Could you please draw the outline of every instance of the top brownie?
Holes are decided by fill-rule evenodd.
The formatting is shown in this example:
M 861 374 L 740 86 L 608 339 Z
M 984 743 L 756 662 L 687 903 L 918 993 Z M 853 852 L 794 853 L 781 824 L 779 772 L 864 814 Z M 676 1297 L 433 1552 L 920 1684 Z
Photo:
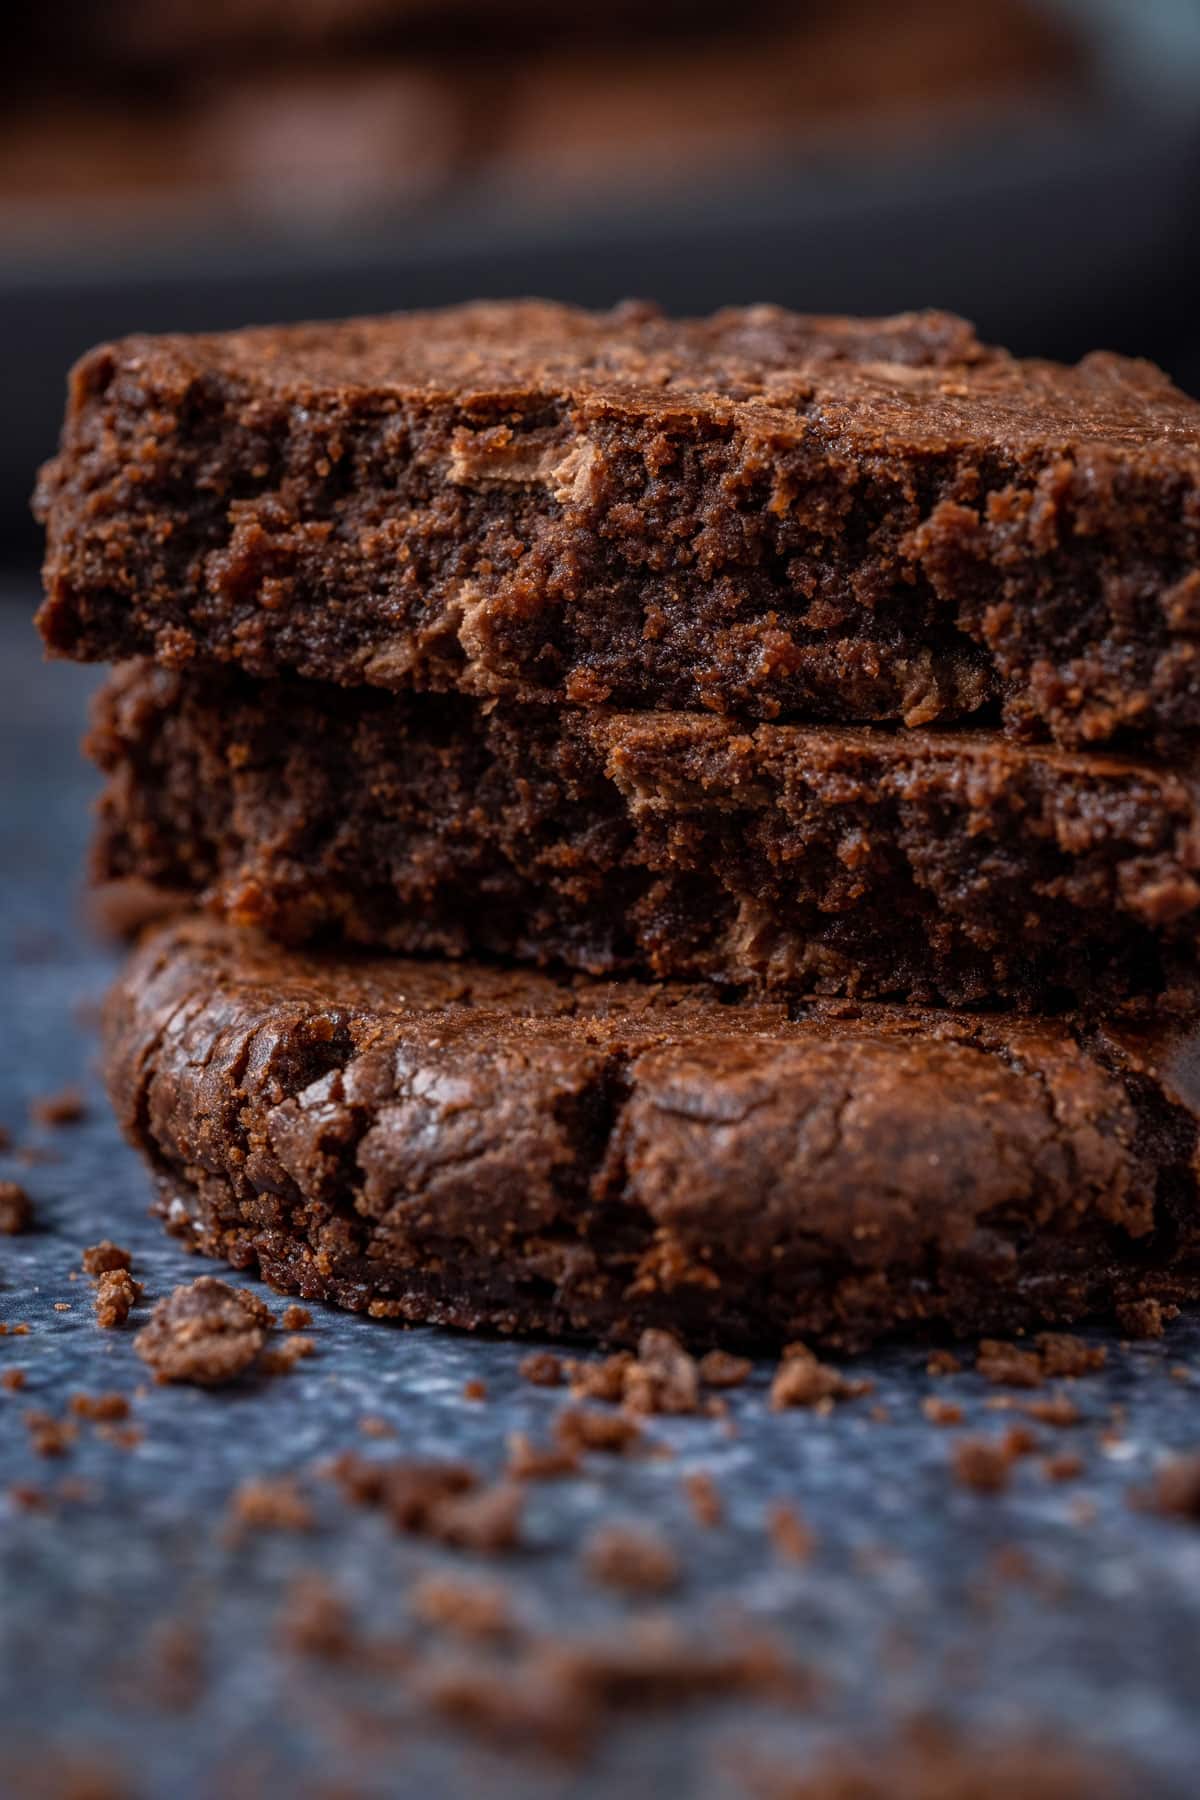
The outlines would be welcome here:
M 679 322 L 637 304 L 596 315 L 549 303 L 516 301 L 371 320 L 192 337 L 135 337 L 92 351 L 75 368 L 60 453 L 41 474 L 35 505 L 49 536 L 41 630 L 52 651 L 92 660 L 149 653 L 165 664 L 237 663 L 252 673 L 634 707 L 708 708 L 761 718 L 922 723 L 1002 716 L 1012 729 L 1065 741 L 1181 743 L 1200 723 L 1200 410 L 1151 365 L 1097 352 L 1073 367 L 1020 359 L 980 344 L 968 324 L 939 312 L 870 320 L 805 317 L 762 305 Z

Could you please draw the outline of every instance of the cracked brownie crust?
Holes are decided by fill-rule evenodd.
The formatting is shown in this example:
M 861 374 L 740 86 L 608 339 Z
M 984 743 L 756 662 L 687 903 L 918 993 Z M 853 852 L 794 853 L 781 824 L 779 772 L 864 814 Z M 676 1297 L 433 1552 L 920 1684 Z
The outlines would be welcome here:
M 289 672 L 340 683 L 813 720 L 934 722 L 1004 717 L 1015 730 L 1066 742 L 1181 742 L 1200 727 L 1200 410 L 1150 365 L 1099 353 L 1072 367 L 1018 360 L 980 344 L 964 322 L 936 312 L 865 321 L 805 317 L 762 306 L 677 322 L 635 305 L 605 315 L 528 302 L 481 304 L 428 314 L 200 337 L 132 338 L 94 350 L 75 369 L 60 454 L 43 472 L 35 504 L 49 535 L 41 629 L 52 651 L 101 661 L 147 652 L 169 667 L 231 662 L 260 677 Z
M 632 1341 L 646 1325 L 668 1325 L 692 1341 L 752 1345 L 806 1336 L 850 1346 L 900 1327 L 943 1326 L 970 1332 L 1081 1318 L 1149 1294 L 1163 1301 L 1198 1294 L 1196 1041 L 1185 1032 L 834 1004 L 724 1006 L 709 990 L 556 980 L 533 972 L 289 952 L 228 926 L 193 918 L 144 939 L 108 1001 L 104 1059 L 121 1126 L 153 1167 L 169 1229 L 283 1289 L 384 1317 Z
M 1188 776 L 1111 757 L 1018 746 L 1001 737 L 768 725 L 747 729 L 707 715 L 613 714 L 593 709 L 528 707 L 196 674 L 182 677 L 145 663 L 126 666 L 101 693 L 89 747 L 110 778 L 102 803 L 96 874 L 193 894 L 286 942 L 337 938 L 408 953 L 495 954 L 595 973 L 640 972 L 766 989 L 966 1004 L 1006 1001 L 1037 1012 L 1077 996 L 1107 1007 L 1134 1000 L 1177 1010 L 1190 1002 L 1185 969 L 1200 919 L 1200 847 L 1196 787 Z

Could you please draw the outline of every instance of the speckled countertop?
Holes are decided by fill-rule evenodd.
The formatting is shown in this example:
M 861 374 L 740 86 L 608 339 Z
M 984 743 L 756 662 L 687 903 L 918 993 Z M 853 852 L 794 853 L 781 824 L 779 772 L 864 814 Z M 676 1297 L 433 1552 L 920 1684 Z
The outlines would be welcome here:
M 0 1793 L 71 1755 L 111 1771 L 134 1796 L 280 1794 L 729 1795 L 746 1793 L 745 1765 L 799 1771 L 832 1742 L 885 1740 L 897 1721 L 929 1709 L 1000 1739 L 1035 1727 L 1130 1766 L 1137 1795 L 1194 1795 L 1200 1744 L 1200 1526 L 1155 1517 L 1128 1504 L 1170 1452 L 1200 1446 L 1200 1320 L 1178 1320 L 1160 1342 L 1110 1346 L 1107 1371 L 1073 1385 L 1083 1422 L 1041 1437 L 1000 1495 L 970 1492 L 948 1476 L 955 1432 L 926 1422 L 920 1402 L 932 1392 L 962 1404 L 966 1430 L 998 1435 L 1007 1417 L 987 1405 L 1002 1393 L 969 1373 L 931 1380 L 920 1351 L 896 1349 L 860 1361 L 876 1393 L 823 1415 L 766 1409 L 767 1367 L 730 1397 L 735 1434 L 720 1419 L 652 1419 L 646 1433 L 672 1455 L 589 1459 L 583 1477 L 531 1485 L 523 1548 L 500 1562 L 395 1536 L 380 1515 L 348 1506 L 314 1468 L 348 1446 L 370 1455 L 462 1455 L 485 1473 L 499 1468 L 512 1429 L 544 1441 L 563 1396 L 518 1378 L 524 1346 L 385 1326 L 314 1308 L 315 1354 L 289 1374 L 221 1393 L 149 1386 L 126 1331 L 96 1328 L 86 1279 L 70 1280 L 84 1246 L 107 1234 L 131 1249 L 149 1300 L 202 1271 L 148 1216 L 149 1185 L 106 1114 L 87 1021 L 115 960 L 81 928 L 78 883 L 90 785 L 75 749 L 91 672 L 42 665 L 28 623 L 33 581 L 0 591 L 0 1115 L 17 1146 L 44 1145 L 48 1161 L 0 1160 L 36 1201 L 37 1229 L 0 1242 L 0 1320 L 29 1322 L 29 1336 L 0 1338 L 0 1368 L 25 1368 L 24 1392 L 0 1392 Z M 502 1579 L 531 1626 L 588 1635 L 646 1609 L 595 1587 L 580 1568 L 579 1545 L 599 1519 L 653 1521 L 677 1546 L 685 1577 L 664 1607 L 700 1639 L 715 1640 L 742 1619 L 779 1637 L 822 1679 L 805 1705 L 730 1700 L 631 1715 L 571 1767 L 520 1750 L 492 1751 L 415 1708 L 402 1675 L 353 1679 L 280 1645 L 279 1615 L 299 1571 L 321 1571 L 369 1633 L 413 1635 L 406 1598 L 415 1575 L 436 1567 Z M 224 1527 L 230 1492 L 252 1474 L 299 1471 L 318 1522 L 305 1536 L 263 1531 L 232 1544 Z M 22 1416 L 32 1406 L 62 1417 L 71 1393 L 125 1392 L 141 1442 L 123 1449 L 85 1423 L 61 1459 L 35 1455 Z M 781 1561 L 763 1526 L 776 1499 L 797 1505 L 817 1540 L 807 1563 Z M 163 1692 L 164 1635 L 184 1621 L 192 1631 L 200 1677 L 183 1697 Z M 87 1117 L 53 1131 L 29 1126 L 28 1101 L 71 1082 L 85 1087 Z M 690 1516 L 680 1477 L 703 1467 L 725 1499 L 726 1522 L 706 1531 Z M 1085 1472 L 1073 1481 L 1048 1480 L 1042 1454 L 1078 1448 Z M 357 1427 L 367 1413 L 390 1421 L 395 1438 L 369 1442 Z M 47 1507 L 31 1511 L 11 1497 L 21 1483 L 46 1493 Z M 470 1378 L 486 1382 L 485 1403 L 463 1397 Z

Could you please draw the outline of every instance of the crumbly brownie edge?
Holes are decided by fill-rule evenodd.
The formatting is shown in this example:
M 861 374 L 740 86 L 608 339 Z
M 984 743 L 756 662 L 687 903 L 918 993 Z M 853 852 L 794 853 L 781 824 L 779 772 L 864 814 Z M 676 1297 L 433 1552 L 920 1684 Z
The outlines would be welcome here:
M 1072 370 L 987 352 L 959 322 L 928 314 L 892 321 L 807 321 L 766 307 L 681 323 L 633 309 L 605 317 L 534 305 L 200 339 L 135 339 L 97 349 L 77 367 L 60 456 L 43 473 L 36 504 L 49 532 L 42 634 L 55 652 L 104 661 L 148 652 L 170 667 L 216 660 L 260 674 L 650 707 L 703 707 L 761 717 L 954 722 L 1003 705 L 1014 729 L 1076 742 L 1185 742 L 1200 728 L 1200 456 L 1194 446 L 1200 412 L 1147 365 L 1099 354 Z M 444 346 L 437 369 L 402 370 L 422 329 Z M 388 378 L 379 349 L 395 337 L 399 372 Z M 495 361 L 505 330 L 518 351 Z
M 874 1008 L 819 1006 L 792 1021 L 700 999 L 687 1007 L 568 1001 L 559 1016 L 509 1006 L 396 1005 L 397 965 L 373 963 L 383 995 L 373 1001 L 364 965 L 259 949 L 243 978 L 237 932 L 192 922 L 150 937 L 113 990 L 106 1017 L 106 1074 L 121 1127 L 153 1167 L 167 1226 L 207 1253 L 263 1274 L 277 1288 L 388 1318 L 631 1342 L 648 1325 L 668 1326 L 694 1342 L 754 1346 L 805 1336 L 848 1348 L 898 1330 L 1000 1331 L 1107 1314 L 1140 1298 L 1179 1301 L 1200 1295 L 1195 1098 L 1170 1073 L 1189 1036 Z
M 1077 996 L 1105 1008 L 1136 1000 L 1168 1004 L 1194 947 L 1200 898 L 1196 789 L 1191 778 L 1158 767 L 1014 746 L 1001 738 L 763 726 L 748 732 L 706 715 L 614 715 L 579 709 L 480 707 L 470 701 L 170 673 L 142 663 L 118 673 L 99 697 L 90 750 L 109 774 L 94 869 L 102 880 L 134 878 L 195 894 L 291 943 L 330 936 L 411 953 L 503 955 L 594 972 L 631 971 L 808 992 L 971 1005 L 999 1000 L 1039 1012 Z

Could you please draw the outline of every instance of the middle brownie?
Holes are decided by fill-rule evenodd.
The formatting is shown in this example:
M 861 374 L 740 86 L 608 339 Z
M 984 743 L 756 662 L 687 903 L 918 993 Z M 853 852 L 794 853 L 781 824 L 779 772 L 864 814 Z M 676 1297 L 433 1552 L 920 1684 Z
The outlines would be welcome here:
M 101 881 L 132 877 L 196 895 L 290 943 L 328 936 L 412 953 L 497 954 L 595 972 L 636 971 L 792 992 L 1044 1008 L 1069 999 L 1113 1005 L 1137 998 L 1184 1001 L 1175 976 L 1194 949 L 1200 917 L 1200 831 L 1196 778 L 1118 758 L 1019 746 L 994 736 L 739 724 L 699 714 L 616 714 L 343 689 L 295 680 L 257 684 L 241 676 L 173 673 L 140 661 L 119 669 L 100 693 L 88 748 L 108 775 L 94 866 Z

